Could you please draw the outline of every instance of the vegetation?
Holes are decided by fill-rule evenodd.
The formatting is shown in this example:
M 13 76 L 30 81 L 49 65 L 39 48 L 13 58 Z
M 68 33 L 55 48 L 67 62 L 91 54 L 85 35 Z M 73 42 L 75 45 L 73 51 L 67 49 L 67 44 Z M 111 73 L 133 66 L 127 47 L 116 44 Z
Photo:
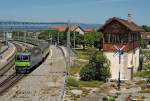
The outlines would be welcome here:
M 148 64 L 145 64 L 143 70 L 142 71 L 138 71 L 135 75 L 136 76 L 144 78 L 146 78 L 148 83 L 150 83 L 150 63 L 146 63 Z
M 84 36 L 84 43 L 86 46 L 93 47 L 97 47 L 98 49 L 100 42 L 100 41 L 103 37 L 103 34 L 99 32 L 89 32 L 91 33 L 86 33 Z
M 66 81 L 68 88 L 70 86 L 75 87 L 79 87 L 79 82 L 73 77 L 68 77 Z
M 79 59 L 82 59 L 89 60 L 89 59 L 92 54 L 95 54 L 93 53 L 97 50 L 94 48 L 91 48 L 87 49 L 83 50 L 85 49 L 79 49 L 74 51 L 77 53 Z
M 74 64 L 70 69 L 69 67 L 69 74 L 73 76 L 74 75 L 79 73 L 81 68 L 88 63 L 88 61 L 84 61 L 76 60 L 75 59 Z
M 80 72 L 80 76 L 81 80 L 86 81 L 95 80 L 106 81 L 107 78 L 110 77 L 110 67 L 109 69 L 110 63 L 106 57 L 102 52 L 96 51 L 98 52 L 96 52 L 90 57 L 89 64 L 88 64 L 83 67 L 82 68 Z
M 75 43 L 76 47 L 77 45 L 81 46 L 80 45 L 84 48 L 82 49 L 85 49 L 85 46 L 91 47 L 95 47 L 94 46 L 98 48 L 99 46 L 99 45 L 101 38 L 102 40 L 103 34 L 99 32 L 95 32 L 87 33 L 84 35 L 82 35 L 77 32 L 71 32 L 70 35 L 71 46 L 74 47 L 73 44 L 74 46 L 74 34 L 75 36 Z M 64 45 L 66 44 L 67 36 L 68 29 L 65 30 L 67 31 L 62 32 L 57 32 L 59 31 L 53 30 L 48 30 L 41 33 L 40 32 L 39 39 L 44 39 L 46 40 L 50 38 L 50 36 L 51 34 L 53 38 L 53 42 L 57 42 L 58 34 L 59 33 L 59 39 L 60 37 L 59 41 L 60 39 L 60 45 Z
M 101 81 L 94 80 L 90 81 L 86 81 L 78 80 L 76 78 L 72 77 L 68 77 L 66 81 L 68 87 L 75 87 L 79 88 L 80 86 L 80 88 L 85 87 L 99 87 L 105 82 Z
M 142 27 L 145 31 L 146 32 L 150 32 L 150 26 L 144 25 Z
M 80 87 L 99 87 L 105 82 L 99 81 L 94 81 L 96 80 L 92 81 L 83 81 L 81 80 L 79 81 Z
M 143 49 L 147 48 L 147 44 L 146 44 L 145 40 L 141 39 L 140 42 L 141 49 L 142 47 Z
M 12 31 L 12 36 L 13 38 L 17 36 L 23 37 L 25 35 L 24 32 L 18 31 L 19 32 L 15 31 L 13 33 Z

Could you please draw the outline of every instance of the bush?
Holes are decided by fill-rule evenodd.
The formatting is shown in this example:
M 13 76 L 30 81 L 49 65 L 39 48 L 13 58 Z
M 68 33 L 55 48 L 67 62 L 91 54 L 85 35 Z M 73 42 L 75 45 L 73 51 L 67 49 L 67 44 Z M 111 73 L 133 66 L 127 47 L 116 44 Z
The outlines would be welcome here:
M 90 57 L 89 64 L 88 64 L 82 68 L 81 69 L 80 74 L 81 80 L 87 81 L 90 80 L 97 80 L 106 81 L 107 78 L 110 77 L 110 70 L 109 65 L 110 67 L 110 63 L 109 61 L 103 53 L 98 51 L 99 52 L 96 52 Z
M 78 87 L 79 87 L 79 83 L 76 79 L 72 77 L 68 77 L 66 81 L 67 85 L 67 86 Z
M 94 69 L 93 69 L 91 64 L 89 64 L 85 65 L 80 71 L 80 74 L 81 80 L 88 81 L 95 79 L 95 74 L 93 73 L 95 73 Z

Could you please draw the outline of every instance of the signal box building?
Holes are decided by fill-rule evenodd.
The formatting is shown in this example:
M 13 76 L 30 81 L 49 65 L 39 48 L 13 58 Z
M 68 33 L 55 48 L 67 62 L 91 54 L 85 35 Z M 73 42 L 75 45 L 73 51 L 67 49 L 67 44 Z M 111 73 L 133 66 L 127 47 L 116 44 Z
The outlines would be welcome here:
M 133 72 L 138 70 L 139 64 L 139 48 L 140 32 L 144 30 L 140 28 L 140 27 L 133 22 L 130 15 L 127 16 L 129 16 L 128 20 L 122 19 L 115 17 L 111 18 L 108 20 L 106 22 L 102 27 L 98 29 L 98 31 L 104 33 L 104 37 L 102 42 L 101 43 L 102 49 L 104 53 L 110 61 L 111 63 L 111 68 L 110 66 L 111 74 L 111 79 L 113 80 L 117 80 L 119 75 L 119 68 L 120 70 L 120 79 L 123 80 L 131 80 L 133 76 Z M 125 46 L 123 50 L 124 52 L 121 56 L 121 64 L 119 64 L 119 55 L 118 53 L 115 57 L 114 55 L 116 52 L 116 50 L 114 46 L 116 46 L 119 48 Z

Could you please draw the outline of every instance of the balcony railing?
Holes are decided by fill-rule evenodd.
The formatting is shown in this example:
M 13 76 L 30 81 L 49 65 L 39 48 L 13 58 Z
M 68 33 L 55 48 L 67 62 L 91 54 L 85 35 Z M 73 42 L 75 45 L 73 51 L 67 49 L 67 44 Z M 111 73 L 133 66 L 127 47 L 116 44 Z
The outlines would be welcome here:
M 114 43 L 116 44 L 108 43 L 103 43 L 103 49 L 104 51 L 108 51 L 112 52 L 116 51 L 115 47 L 114 46 L 115 44 L 118 48 L 119 46 L 121 48 L 124 44 L 125 46 L 124 51 L 127 52 L 136 48 L 139 47 L 139 43 L 138 42 L 132 43 L 134 42 L 131 42 L 127 43 L 116 43 L 118 44 Z

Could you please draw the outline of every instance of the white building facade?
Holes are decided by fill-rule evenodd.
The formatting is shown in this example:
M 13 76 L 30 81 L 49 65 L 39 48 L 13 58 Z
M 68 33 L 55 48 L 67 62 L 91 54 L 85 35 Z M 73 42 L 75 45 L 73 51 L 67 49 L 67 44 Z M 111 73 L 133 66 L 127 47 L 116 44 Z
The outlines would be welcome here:
M 119 55 L 114 56 L 115 53 L 113 52 L 104 52 L 104 53 L 106 56 L 110 61 L 111 65 L 110 67 L 111 77 L 110 79 L 114 80 L 118 80 L 119 72 L 119 68 L 120 70 L 120 79 L 123 80 L 131 80 L 133 76 L 133 72 L 137 71 L 139 66 L 139 48 L 137 48 L 136 47 L 135 52 L 131 51 L 130 52 L 126 52 L 122 55 L 121 56 L 121 64 L 119 64 Z

